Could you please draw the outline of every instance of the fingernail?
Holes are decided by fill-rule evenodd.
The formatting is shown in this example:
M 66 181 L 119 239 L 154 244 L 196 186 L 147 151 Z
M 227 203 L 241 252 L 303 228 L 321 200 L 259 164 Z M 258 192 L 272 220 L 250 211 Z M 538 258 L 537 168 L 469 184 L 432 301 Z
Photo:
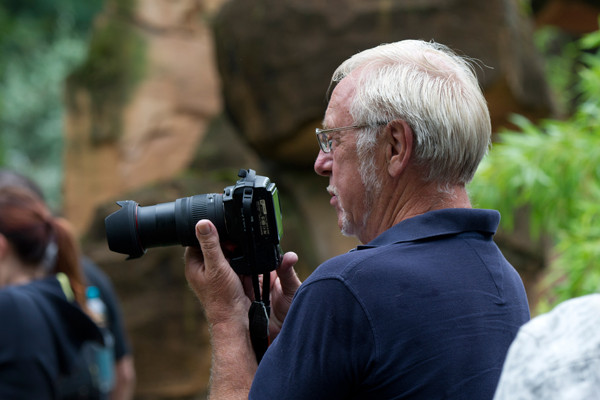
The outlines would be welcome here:
M 211 232 L 211 228 L 209 224 L 206 222 L 201 222 L 203 223 L 199 223 L 197 228 L 199 233 L 203 235 L 206 235 L 210 233 Z

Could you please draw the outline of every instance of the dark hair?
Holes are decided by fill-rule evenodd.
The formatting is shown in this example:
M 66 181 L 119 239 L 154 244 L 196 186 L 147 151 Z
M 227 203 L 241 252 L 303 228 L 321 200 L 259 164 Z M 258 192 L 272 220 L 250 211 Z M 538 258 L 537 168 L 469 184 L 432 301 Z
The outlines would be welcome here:
M 84 280 L 79 261 L 79 251 L 71 227 L 67 221 L 53 216 L 41 198 L 29 189 L 21 186 L 0 186 L 0 234 L 4 235 L 12 246 L 25 268 L 44 268 L 47 273 L 65 273 L 68 277 L 77 302 L 85 309 L 85 289 Z
M 34 181 L 27 177 L 23 175 L 9 169 L 0 168 L 0 188 L 9 187 L 20 187 L 28 189 L 31 191 L 43 201 L 45 201 L 45 197 L 41 189 Z

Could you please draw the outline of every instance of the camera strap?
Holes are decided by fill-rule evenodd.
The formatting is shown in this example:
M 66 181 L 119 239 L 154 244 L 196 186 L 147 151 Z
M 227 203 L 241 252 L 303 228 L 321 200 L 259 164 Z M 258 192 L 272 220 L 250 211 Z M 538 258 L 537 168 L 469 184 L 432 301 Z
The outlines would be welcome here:
M 260 362 L 269 345 L 269 334 L 268 330 L 270 310 L 270 273 L 263 274 L 262 291 L 260 285 L 260 274 L 256 273 L 257 261 L 255 251 L 255 237 L 253 233 L 252 215 L 253 189 L 248 187 L 244 189 L 242 201 L 242 209 L 244 217 L 246 232 L 246 248 L 252 270 L 252 282 L 255 298 L 251 305 L 248 315 L 249 319 L 249 332 L 253 348 L 257 361 Z
M 260 362 L 269 345 L 269 334 L 268 330 L 270 310 L 269 299 L 270 274 L 263 274 L 263 284 L 262 297 L 259 286 L 259 275 L 252 276 L 256 301 L 252 302 L 249 311 L 249 328 L 252 345 L 256 356 L 257 362 Z

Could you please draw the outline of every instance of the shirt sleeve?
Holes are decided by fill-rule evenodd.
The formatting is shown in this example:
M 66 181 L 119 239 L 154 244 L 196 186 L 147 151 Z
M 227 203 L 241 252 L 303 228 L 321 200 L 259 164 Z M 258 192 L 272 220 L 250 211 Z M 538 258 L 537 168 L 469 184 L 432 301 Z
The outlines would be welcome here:
M 297 293 L 279 335 L 269 348 L 259 366 L 250 393 L 249 399 L 326 399 L 330 400 L 348 398 L 350 394 L 356 395 L 356 389 L 364 379 L 376 351 L 371 326 L 360 301 L 341 279 L 330 278 L 314 281 L 301 287 Z

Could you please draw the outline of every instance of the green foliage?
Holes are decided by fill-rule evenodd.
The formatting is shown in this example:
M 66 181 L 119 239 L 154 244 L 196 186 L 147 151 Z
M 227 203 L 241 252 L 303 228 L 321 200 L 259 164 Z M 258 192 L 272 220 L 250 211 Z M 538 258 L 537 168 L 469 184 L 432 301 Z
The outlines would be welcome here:
M 518 126 L 519 130 L 501 132 L 499 141 L 484 160 L 469 190 L 476 206 L 498 209 L 502 214 L 502 226 L 509 230 L 513 227 L 515 211 L 526 206 L 530 212 L 531 234 L 535 237 L 541 234 L 549 235 L 554 242 L 556 254 L 543 284 L 545 288 L 538 311 L 543 311 L 560 301 L 598 291 L 600 284 L 600 104 L 600 55 L 599 51 L 589 52 L 600 44 L 600 33 L 596 32 L 583 38 L 578 44 L 581 50 L 588 50 L 580 56 L 583 67 L 578 73 L 579 81 L 575 87 L 578 101 L 571 117 L 565 120 L 544 120 L 536 125 L 523 117 L 515 116 L 512 121 Z
M 0 92 L 2 96 L 2 111 L 0 115 L 0 128 L 2 133 L 3 163 L 13 169 L 34 177 L 42 185 L 44 190 L 53 202 L 60 197 L 61 160 L 63 139 L 62 134 L 62 120 L 61 93 L 62 80 L 75 63 L 79 61 L 84 53 L 84 42 L 64 35 L 51 44 L 40 47 L 27 57 L 15 57 L 6 65 L 4 78 L 0 80 Z
M 121 0 L 118 4 L 115 11 L 121 17 L 110 19 L 96 29 L 91 38 L 87 54 L 84 61 L 73 72 L 69 77 L 67 82 L 70 88 L 86 87 L 92 98 L 92 109 L 95 121 L 102 121 L 92 127 L 91 138 L 94 144 L 113 141 L 121 134 L 121 107 L 127 100 L 133 89 L 141 79 L 145 73 L 146 48 L 144 39 L 131 25 L 124 22 L 132 19 L 133 5 L 131 0 L 125 1 Z
M 0 165 L 28 175 L 40 184 L 53 208 L 58 208 L 60 201 L 60 190 L 62 178 L 63 118 L 62 98 L 65 76 L 84 58 L 87 36 L 93 16 L 100 8 L 103 0 L 7 0 L 0 3 Z
M 534 35 L 534 39 L 536 46 L 544 56 L 547 80 L 554 94 L 558 109 L 561 114 L 567 114 L 572 112 L 571 106 L 576 96 L 576 87 L 577 77 L 576 70 L 579 65 L 579 59 L 581 55 L 581 49 L 577 42 L 573 42 L 571 37 L 553 26 L 546 26 L 537 30 Z

